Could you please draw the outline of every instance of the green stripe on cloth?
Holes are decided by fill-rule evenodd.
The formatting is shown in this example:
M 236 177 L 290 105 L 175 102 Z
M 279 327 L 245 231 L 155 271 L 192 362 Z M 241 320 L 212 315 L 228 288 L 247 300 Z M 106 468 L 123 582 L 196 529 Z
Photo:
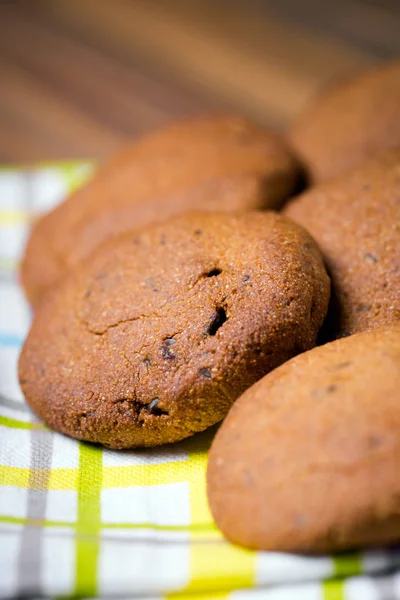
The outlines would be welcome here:
M 336 555 L 332 558 L 334 566 L 333 577 L 342 578 L 350 576 L 354 576 L 362 574 L 362 565 L 361 554 L 353 552 Z M 337 579 L 324 582 L 323 585 L 323 600 L 345 600 L 346 598 L 344 583 L 343 579 Z
M 169 594 L 163 596 L 163 600 L 227 600 L 232 598 L 231 591 L 223 592 L 199 592 L 201 593 L 194 592 L 192 593 L 183 591 Z M 246 590 L 246 592 L 251 594 L 251 590 Z M 240 593 L 241 590 L 234 590 Z M 261 597 L 258 595 L 254 596 L 260 598 Z
M 344 577 L 349 576 L 358 575 L 362 573 L 362 566 L 361 555 L 358 553 L 352 552 L 354 553 L 348 553 L 337 555 L 333 557 L 334 566 L 334 570 L 333 577 Z
M 18 429 L 25 429 L 32 430 L 30 429 L 42 430 L 47 429 L 43 424 L 35 422 L 31 422 L 21 421 L 4 416 L 0 416 L 0 425 L 11 428 Z
M 80 442 L 79 447 L 78 505 L 78 518 L 76 526 L 77 537 L 76 544 L 76 572 L 75 591 L 76 595 L 91 596 L 97 596 L 97 571 L 101 521 L 101 510 L 100 503 L 102 479 L 102 449 Z

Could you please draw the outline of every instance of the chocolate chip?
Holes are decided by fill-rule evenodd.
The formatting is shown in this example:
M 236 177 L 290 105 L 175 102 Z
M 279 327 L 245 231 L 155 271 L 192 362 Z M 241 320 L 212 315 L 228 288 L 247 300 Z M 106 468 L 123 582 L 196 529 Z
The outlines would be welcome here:
M 168 411 L 166 411 L 158 407 L 159 403 L 159 398 L 154 398 L 147 406 L 147 410 L 152 414 L 156 416 L 159 416 L 164 414 L 168 414 Z
M 288 307 L 293 303 L 295 299 L 294 297 L 289 297 L 291 298 L 288 298 L 282 303 L 283 307 L 287 308 Z
M 170 347 L 176 343 L 176 340 L 172 338 L 166 338 L 161 348 L 161 354 L 163 358 L 169 360 L 174 359 L 176 355 L 175 354 L 171 349 Z
M 215 336 L 217 332 L 227 320 L 226 310 L 222 307 L 218 307 L 215 314 L 212 319 L 208 325 L 206 329 L 206 333 L 211 336 Z
M 345 362 L 338 363 L 334 365 L 331 366 L 329 370 L 336 370 L 344 368 L 351 365 L 351 362 L 349 361 L 343 361 Z
M 159 291 L 157 287 L 156 283 L 153 277 L 149 277 L 145 279 L 145 284 L 149 287 L 151 287 L 153 292 L 157 293 Z
M 206 368 L 201 368 L 199 372 L 200 372 L 201 375 L 207 378 L 211 378 L 212 377 L 210 369 Z
M 375 448 L 381 446 L 383 442 L 383 440 L 381 436 L 373 434 L 373 435 L 370 436 L 368 440 L 368 444 L 370 448 Z
M 159 402 L 159 399 L 158 398 L 154 398 L 148 405 L 148 408 L 149 412 L 153 412 L 157 407 Z
M 329 384 L 331 385 L 327 386 L 326 391 L 328 393 L 332 393 L 336 391 L 337 389 L 337 385 L 335 384 Z
M 328 394 L 335 392 L 337 389 L 337 385 L 335 384 L 331 384 L 324 388 L 319 388 L 312 390 L 311 395 L 313 399 L 318 400 L 322 399 L 323 398 Z
M 143 362 L 144 362 L 144 363 L 147 367 L 151 366 L 152 362 L 151 364 L 151 359 L 147 357 L 146 357 Z
M 194 235 L 200 235 L 202 234 L 202 230 L 198 229 L 194 231 Z
M 358 312 L 368 312 L 371 308 L 371 306 L 370 305 L 366 305 L 362 304 L 363 305 L 359 305 L 357 309 Z
M 376 256 L 369 252 L 366 252 L 364 255 L 364 259 L 368 262 L 373 263 L 373 264 L 378 262 L 378 260 Z

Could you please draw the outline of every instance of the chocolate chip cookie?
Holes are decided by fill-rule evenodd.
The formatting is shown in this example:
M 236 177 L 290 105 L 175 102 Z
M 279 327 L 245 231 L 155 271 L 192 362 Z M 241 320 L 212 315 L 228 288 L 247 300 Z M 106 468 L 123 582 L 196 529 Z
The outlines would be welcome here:
M 335 85 L 320 94 L 293 126 L 290 137 L 294 147 L 303 159 L 313 180 L 317 182 L 337 176 L 388 149 L 400 145 L 400 60 L 395 60 L 369 70 Z
M 91 182 L 70 196 L 67 200 L 38 222 L 34 228 L 27 246 L 21 269 L 22 284 L 31 303 L 36 306 L 46 292 L 72 270 L 102 242 L 125 231 L 192 209 L 223 211 L 272 208 L 279 207 L 295 188 L 298 180 L 299 168 L 295 159 L 279 136 L 266 130 L 242 117 L 229 115 L 216 115 L 193 118 L 170 126 L 147 136 L 135 144 L 130 144 L 100 170 Z
M 114 449 L 158 445 L 182 439 L 206 428 L 222 419 L 235 399 L 248 387 L 270 370 L 296 354 L 312 347 L 327 310 L 330 285 L 319 250 L 309 234 L 288 219 L 272 212 L 237 213 L 189 213 L 125 234 L 99 248 L 86 262 L 48 295 L 40 305 L 20 357 L 19 370 L 20 383 L 27 401 L 38 415 L 54 429 L 80 439 L 101 443 Z
M 216 435 L 210 452 L 207 477 L 209 503 L 217 524 L 231 541 L 252 548 L 267 550 L 311 553 L 339 551 L 352 548 L 392 544 L 400 540 L 400 368 L 400 324 L 384 326 L 318 347 L 294 358 L 267 375 L 244 393 L 236 402 Z
M 285 208 L 285 213 L 309 230 L 321 248 L 332 278 L 333 290 L 331 305 L 325 327 L 325 339 L 332 339 L 382 324 L 400 321 L 400 149 L 387 152 L 379 158 L 333 181 L 325 183 L 300 196 Z

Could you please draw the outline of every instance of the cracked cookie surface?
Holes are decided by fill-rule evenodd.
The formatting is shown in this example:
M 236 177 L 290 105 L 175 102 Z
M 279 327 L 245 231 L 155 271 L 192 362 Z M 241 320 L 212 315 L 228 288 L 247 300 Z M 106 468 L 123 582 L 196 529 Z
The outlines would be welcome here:
M 400 325 L 384 326 L 327 344 L 295 357 L 256 383 L 237 400 L 217 433 L 210 451 L 207 477 L 209 503 L 217 524 L 231 541 L 248 547 L 274 551 L 297 552 L 330 552 L 366 546 L 377 546 L 398 542 L 400 538 L 400 395 Z
M 123 149 L 107 164 L 102 167 L 90 182 L 37 222 L 32 231 L 21 267 L 21 279 L 30 302 L 36 306 L 47 291 L 78 265 L 102 242 L 123 232 L 193 209 L 220 211 L 277 208 L 294 192 L 300 173 L 298 162 L 279 136 L 242 117 L 229 115 L 209 115 L 188 119 L 147 135 Z
M 267 372 L 295 354 L 312 347 L 327 310 L 330 285 L 319 250 L 309 234 L 289 220 L 273 212 L 251 212 L 242 214 L 190 213 L 122 236 L 104 245 L 73 275 L 52 292 L 39 307 L 20 358 L 19 370 L 20 382 L 27 401 L 42 419 L 55 429 L 81 439 L 97 442 L 116 448 L 157 445 L 182 439 L 221 420 L 234 400 L 248 387 Z

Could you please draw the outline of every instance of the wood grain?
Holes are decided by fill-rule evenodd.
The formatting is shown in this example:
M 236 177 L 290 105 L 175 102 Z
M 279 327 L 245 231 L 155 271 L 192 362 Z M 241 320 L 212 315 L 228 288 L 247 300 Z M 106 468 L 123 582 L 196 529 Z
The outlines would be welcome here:
M 99 44 L 106 44 L 111 51 L 127 57 L 135 57 L 139 52 L 149 63 L 161 65 L 166 71 L 219 98 L 254 115 L 260 119 L 282 123 L 295 114 L 315 90 L 331 78 L 372 61 L 373 57 L 355 48 L 347 48 L 346 44 L 294 28 L 288 23 L 283 24 L 267 15 L 260 21 L 258 12 L 251 9 L 251 5 L 223 2 L 188 2 L 184 0 L 137 0 L 133 2 L 101 0 L 72 0 L 66 3 L 62 0 L 44 0 L 39 3 L 60 21 Z M 221 12 L 221 3 L 228 9 Z
M 180 116 L 223 107 L 238 110 L 272 127 L 284 128 L 318 89 L 333 79 L 400 52 L 400 2 L 363 0 L 330 0 L 322 3 L 315 0 L 170 0 L 15 0 L 0 3 L 0 160 L 15 162 L 58 158 L 103 157 L 111 153 L 125 140 Z

